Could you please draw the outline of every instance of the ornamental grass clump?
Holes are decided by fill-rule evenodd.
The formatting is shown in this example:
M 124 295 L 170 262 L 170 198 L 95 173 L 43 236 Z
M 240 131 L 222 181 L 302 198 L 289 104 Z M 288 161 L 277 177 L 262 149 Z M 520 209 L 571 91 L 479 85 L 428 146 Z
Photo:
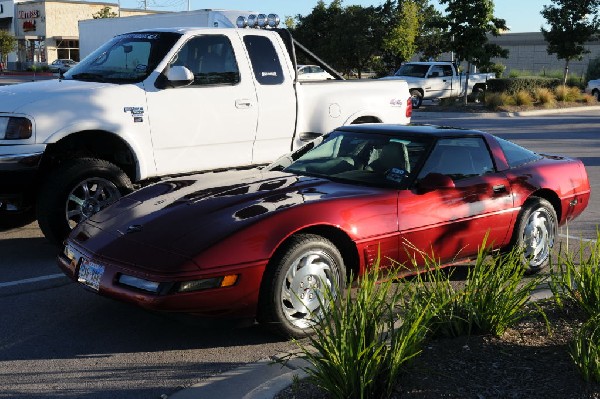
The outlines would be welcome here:
M 596 241 L 585 242 L 581 241 L 579 249 L 576 253 L 560 250 L 558 256 L 558 265 L 551 270 L 550 279 L 550 286 L 556 301 L 560 306 L 569 305 L 573 305 L 584 312 L 586 318 L 592 318 L 600 313 L 600 232 L 598 232 Z
M 430 330 L 435 336 L 456 336 L 474 334 L 492 334 L 499 337 L 511 326 L 532 312 L 531 308 L 527 306 L 531 293 L 542 281 L 543 277 L 535 277 L 527 281 L 523 281 L 525 270 L 522 251 L 514 250 L 506 254 L 492 254 L 484 239 L 474 266 L 469 269 L 464 288 L 458 289 L 451 284 L 451 274 L 445 272 L 436 265 L 427 275 L 427 281 L 421 278 L 415 286 L 416 296 L 422 300 L 429 298 L 429 305 L 433 314 Z M 429 262 L 434 258 L 428 256 Z
M 532 106 L 534 102 L 534 98 L 532 96 L 529 92 L 525 90 L 521 90 L 516 93 L 515 92 L 514 98 L 515 104 L 519 106 Z
M 579 370 L 584 380 L 588 382 L 592 381 L 596 382 L 600 382 L 600 315 L 596 315 L 585 322 L 576 334 L 574 339 L 570 345 L 569 350 L 571 356 L 575 364 Z
M 362 276 L 358 281 L 356 292 L 348 288 L 344 298 L 337 304 L 330 293 L 326 293 L 320 300 L 329 302 L 329 306 L 320 322 L 313 327 L 314 334 L 308 338 L 308 344 L 297 342 L 303 356 L 312 366 L 305 369 L 315 384 L 327 392 L 333 398 L 385 398 L 390 396 L 406 363 L 421 351 L 422 344 L 427 334 L 428 314 L 428 306 L 420 306 L 417 313 L 414 308 L 406 307 L 400 316 L 396 304 L 404 304 L 412 302 L 406 295 L 405 284 L 396 284 L 390 279 L 379 282 L 382 277 L 377 264 L 374 269 Z
M 537 88 L 534 93 L 534 97 L 536 98 L 536 101 L 546 108 L 553 108 L 556 104 L 556 99 L 553 92 L 547 88 Z
M 582 96 L 581 90 L 576 87 L 571 87 L 562 85 L 555 88 L 555 94 L 557 101 L 569 102 L 574 102 L 579 101 Z

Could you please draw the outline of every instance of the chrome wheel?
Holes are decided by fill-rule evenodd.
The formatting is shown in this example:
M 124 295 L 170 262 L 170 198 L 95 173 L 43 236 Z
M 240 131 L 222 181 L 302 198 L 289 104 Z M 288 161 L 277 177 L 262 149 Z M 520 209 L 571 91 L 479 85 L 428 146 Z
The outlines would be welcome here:
M 83 180 L 72 189 L 67 198 L 66 207 L 66 218 L 70 228 L 74 228 L 77 224 L 85 220 L 109 205 L 116 201 L 121 197 L 121 193 L 115 184 L 109 180 L 102 178 L 94 177 Z
M 281 289 L 281 307 L 287 321 L 297 328 L 304 329 L 309 327 L 322 317 L 323 294 L 329 290 L 335 299 L 341 283 L 339 268 L 334 259 L 326 252 L 322 250 L 307 250 L 299 255 L 291 264 L 285 275 Z
M 528 216 L 524 226 L 522 239 L 523 249 L 523 254 L 530 269 L 535 269 L 543 267 L 548 260 L 550 255 L 550 251 L 554 244 L 556 231 L 556 222 L 555 218 L 547 208 L 541 207 L 532 211 Z

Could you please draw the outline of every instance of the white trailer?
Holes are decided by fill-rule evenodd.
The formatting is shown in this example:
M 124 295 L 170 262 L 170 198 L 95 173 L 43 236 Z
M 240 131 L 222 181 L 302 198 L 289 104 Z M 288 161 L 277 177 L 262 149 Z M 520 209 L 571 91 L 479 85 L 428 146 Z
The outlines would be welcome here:
M 211 9 L 204 9 L 191 11 L 162 13 L 137 16 L 83 20 L 79 21 L 80 58 L 82 59 L 103 44 L 116 35 L 137 30 L 161 28 L 184 27 L 203 27 L 234 28 L 237 17 L 241 15 L 248 15 L 254 13 L 249 11 Z

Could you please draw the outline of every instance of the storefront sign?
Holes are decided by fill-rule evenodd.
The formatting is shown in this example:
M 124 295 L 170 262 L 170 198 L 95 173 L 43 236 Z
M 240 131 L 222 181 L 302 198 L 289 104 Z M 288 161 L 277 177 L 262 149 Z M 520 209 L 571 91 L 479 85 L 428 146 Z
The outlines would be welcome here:
M 18 18 L 21 19 L 30 19 L 39 18 L 41 14 L 39 10 L 31 10 L 23 11 L 25 10 L 20 10 L 18 13 Z

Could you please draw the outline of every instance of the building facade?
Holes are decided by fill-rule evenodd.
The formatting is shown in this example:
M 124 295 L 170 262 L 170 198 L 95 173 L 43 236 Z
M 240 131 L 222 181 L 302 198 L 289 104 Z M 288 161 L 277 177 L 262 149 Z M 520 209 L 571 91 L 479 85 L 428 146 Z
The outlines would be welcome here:
M 106 7 L 119 16 L 126 16 L 152 14 L 157 12 L 148 10 L 120 9 L 118 4 L 98 2 L 47 0 L 24 1 L 16 0 L 5 0 L 0 2 L 0 29 L 8 31 L 17 38 L 17 50 L 8 55 L 7 69 L 24 70 L 34 65 L 46 65 L 57 59 L 65 58 L 79 61 L 79 44 L 78 21 L 92 18 L 96 14 Z

